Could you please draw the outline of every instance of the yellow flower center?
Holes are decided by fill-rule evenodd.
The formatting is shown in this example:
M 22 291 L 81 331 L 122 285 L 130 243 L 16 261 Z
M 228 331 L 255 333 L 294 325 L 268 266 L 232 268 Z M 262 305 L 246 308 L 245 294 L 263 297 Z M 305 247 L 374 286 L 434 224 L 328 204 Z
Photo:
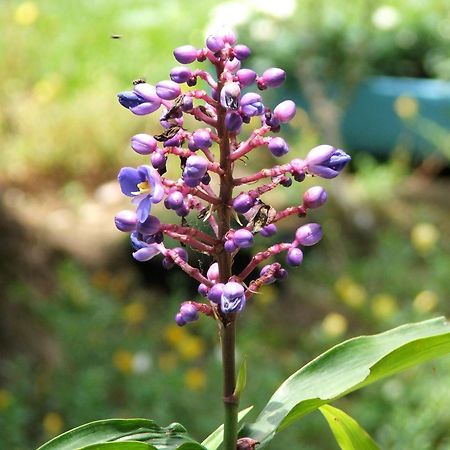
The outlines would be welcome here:
M 144 181 L 136 185 L 139 190 L 140 191 L 132 192 L 133 195 L 146 194 L 150 194 L 152 190 L 150 185 L 149 185 L 148 181 Z

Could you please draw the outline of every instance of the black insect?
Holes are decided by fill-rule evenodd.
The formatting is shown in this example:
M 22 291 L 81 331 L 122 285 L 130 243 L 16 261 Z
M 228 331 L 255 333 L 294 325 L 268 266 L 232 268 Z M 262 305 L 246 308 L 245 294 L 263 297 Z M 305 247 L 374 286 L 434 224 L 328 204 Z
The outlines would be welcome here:
M 173 137 L 174 137 L 181 128 L 177 125 L 175 125 L 165 130 L 163 133 L 152 136 L 159 142 L 164 142 Z
M 132 84 L 135 86 L 139 84 L 146 83 L 146 80 L 142 78 L 139 78 L 134 80 L 133 79 Z
M 113 34 L 109 37 L 111 37 L 111 39 L 121 39 L 122 37 L 122 35 L 117 34 Z

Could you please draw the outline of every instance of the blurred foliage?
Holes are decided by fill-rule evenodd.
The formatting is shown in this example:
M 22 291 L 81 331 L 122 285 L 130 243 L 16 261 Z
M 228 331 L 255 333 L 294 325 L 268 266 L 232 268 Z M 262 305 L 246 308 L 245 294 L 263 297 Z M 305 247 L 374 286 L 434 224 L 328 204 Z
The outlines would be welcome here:
M 5 0 L 0 7 L 0 78 L 0 186 L 17 186 L 30 193 L 61 193 L 68 208 L 87 202 L 92 189 L 116 176 L 119 166 L 140 161 L 129 149 L 129 138 L 134 132 L 153 131 L 157 125 L 151 120 L 133 117 L 118 105 L 113 93 L 129 88 L 133 79 L 143 77 L 153 83 L 165 78 L 174 61 L 170 50 L 188 42 L 201 46 L 206 27 L 225 19 L 240 27 L 241 41 L 253 43 L 254 61 L 259 71 L 274 63 L 296 73 L 300 63 L 322 78 L 350 81 L 377 73 L 449 78 L 449 20 L 446 0 L 415 0 L 338 2 L 278 0 L 275 9 L 271 1 L 219 2 L 207 9 L 202 1 L 97 0 L 33 1 Z M 0 445 L 12 450 L 27 449 L 66 429 L 97 418 L 144 416 L 165 425 L 177 419 L 200 439 L 222 422 L 221 378 L 215 325 L 208 319 L 182 329 L 173 326 L 173 317 L 181 301 L 194 294 L 194 288 L 176 269 L 165 274 L 157 264 L 132 265 L 128 246 L 105 267 L 86 267 L 65 254 L 39 260 L 27 239 L 39 241 L 40 236 L 2 236 L 1 250 L 19 254 L 16 261 L 7 255 L 1 263 L 8 275 L 0 284 L 6 300 L 1 303 L 2 322 L 15 337 L 1 344 L 7 350 L 0 360 Z M 378 332 L 399 324 L 449 312 L 448 297 L 449 250 L 448 185 L 411 172 L 407 151 L 398 148 L 390 161 L 380 164 L 364 153 L 354 158 L 355 176 L 334 185 L 329 208 L 311 214 L 311 220 L 320 220 L 326 230 L 324 243 L 305 255 L 305 264 L 283 285 L 267 285 L 242 317 L 238 353 L 247 357 L 249 377 L 242 406 L 255 404 L 258 411 L 282 379 L 329 346 L 356 334 Z M 385 449 L 449 450 L 448 382 L 449 358 L 384 382 L 340 401 L 340 405 L 363 425 Z M 334 448 L 321 415 L 313 414 L 278 437 L 272 448 Z M 318 128 L 305 111 L 300 109 L 288 132 L 292 155 L 301 155 L 320 140 Z M 297 200 L 298 188 L 268 194 L 269 203 L 276 205 Z M 260 166 L 276 163 L 269 154 L 258 157 Z M 293 220 L 280 229 L 281 234 L 289 234 L 298 221 Z M 434 189 L 444 194 L 433 197 Z

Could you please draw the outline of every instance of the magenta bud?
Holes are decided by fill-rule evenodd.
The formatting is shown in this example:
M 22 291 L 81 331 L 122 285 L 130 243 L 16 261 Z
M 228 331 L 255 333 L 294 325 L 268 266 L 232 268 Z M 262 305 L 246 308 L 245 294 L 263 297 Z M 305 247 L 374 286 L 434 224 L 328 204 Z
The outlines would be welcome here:
M 191 63 L 195 61 L 197 57 L 197 49 L 194 47 L 190 45 L 183 45 L 185 46 L 176 47 L 178 48 L 174 49 L 173 54 L 175 58 L 179 63 L 183 64 L 187 64 Z
M 135 152 L 140 154 L 145 155 L 149 154 L 156 150 L 157 146 L 157 142 L 152 136 L 147 134 L 142 133 L 135 135 L 131 139 L 131 146 Z
M 173 82 L 180 83 L 185 83 L 190 80 L 193 74 L 192 70 L 186 67 L 182 66 L 180 67 L 176 67 L 172 69 L 170 73 L 170 77 Z
M 268 224 L 261 229 L 260 234 L 261 236 L 266 237 L 270 237 L 276 234 L 277 230 L 277 228 L 275 224 Z
M 207 149 L 212 146 L 212 142 L 211 135 L 209 131 L 205 129 L 199 129 L 194 132 L 192 137 L 193 139 L 194 145 L 198 148 L 203 149 Z
M 250 85 L 254 83 L 256 79 L 257 75 L 256 72 L 250 69 L 247 69 L 243 68 L 245 69 L 240 69 L 236 72 L 236 76 L 242 88 Z
M 151 162 L 154 168 L 157 169 L 161 169 L 165 167 L 166 163 L 166 158 L 162 152 L 156 151 L 151 154 Z
M 213 263 L 213 265 L 212 263 L 207 272 L 207 277 L 210 281 L 214 281 L 215 282 L 219 281 L 219 267 L 217 262 Z
M 282 123 L 288 122 L 293 119 L 296 113 L 296 107 L 295 103 L 291 100 L 287 100 L 282 102 L 276 106 L 273 112 L 274 117 Z
M 286 74 L 285 71 L 279 68 L 268 68 L 262 75 L 262 79 L 265 85 L 265 86 L 274 88 L 279 86 L 284 82 L 286 78 Z
M 207 37 L 206 42 L 206 47 L 214 53 L 221 51 L 225 46 L 225 43 L 222 37 L 215 35 L 211 35 Z
M 231 132 L 235 132 L 236 133 L 240 132 L 242 125 L 243 121 L 241 115 L 236 111 L 228 111 L 225 117 L 225 125 L 227 129 Z
M 310 246 L 314 245 L 320 241 L 323 235 L 322 228 L 319 224 L 315 223 L 309 223 L 311 224 L 306 224 L 302 226 L 297 229 L 295 234 L 295 238 L 298 243 L 303 246 Z
M 272 266 L 270 264 L 263 267 L 260 272 L 260 277 L 261 277 L 265 276 Z M 275 274 L 273 274 L 263 283 L 266 284 L 270 284 L 276 281 L 276 279 Z
M 207 295 L 208 300 L 215 303 L 220 303 L 221 297 L 223 292 L 224 284 L 222 283 L 215 283 L 210 289 Z
M 174 191 L 169 194 L 166 199 L 165 204 L 167 208 L 172 210 L 176 210 L 183 206 L 184 198 L 183 194 L 179 191 Z
M 136 229 L 137 220 L 135 211 L 123 210 L 116 214 L 115 219 L 114 218 L 116 228 L 120 231 L 125 232 L 130 232 Z
M 302 263 L 303 259 L 303 253 L 299 248 L 293 247 L 288 250 L 286 260 L 287 264 L 293 267 L 299 266 Z
M 289 149 L 289 148 L 285 140 L 280 137 L 273 137 L 275 138 L 271 138 L 270 143 L 269 141 L 268 147 L 273 156 L 278 157 L 280 157 L 288 153 Z
M 208 165 L 208 161 L 204 158 L 196 155 L 192 155 L 187 158 L 183 174 L 184 180 L 199 180 L 206 174 Z
M 143 222 L 138 222 L 137 226 L 137 230 L 139 234 L 146 235 L 153 235 L 159 231 L 160 227 L 160 221 L 157 217 L 149 215 L 147 219 Z
M 313 209 L 322 206 L 327 200 L 327 192 L 323 187 L 319 186 L 315 186 L 310 188 L 304 193 L 303 198 L 303 205 L 307 208 Z
M 234 241 L 231 239 L 227 239 L 224 244 L 224 248 L 227 253 L 233 253 L 238 248 Z
M 240 248 L 247 248 L 252 246 L 253 244 L 253 236 L 252 232 L 244 228 L 241 229 L 238 230 L 237 229 L 233 235 L 233 240 L 236 246 Z
M 251 53 L 250 49 L 246 45 L 238 44 L 234 46 L 233 51 L 235 56 L 238 60 L 242 61 L 249 57 Z
M 240 193 L 233 201 L 233 207 L 237 213 L 239 213 L 243 214 L 247 212 L 254 206 L 255 200 L 249 195 L 245 193 Z
M 200 283 L 198 287 L 198 292 L 202 297 L 206 297 L 208 292 L 208 288 L 205 284 L 201 283 Z
M 232 61 L 228 60 L 225 64 L 225 69 L 232 73 L 236 73 L 240 68 L 241 66 L 241 62 L 236 58 L 235 57 Z
M 181 90 L 179 85 L 173 81 L 169 80 L 165 80 L 160 82 L 156 86 L 156 92 L 158 96 L 162 99 L 168 100 L 172 100 L 176 98 L 181 94 Z

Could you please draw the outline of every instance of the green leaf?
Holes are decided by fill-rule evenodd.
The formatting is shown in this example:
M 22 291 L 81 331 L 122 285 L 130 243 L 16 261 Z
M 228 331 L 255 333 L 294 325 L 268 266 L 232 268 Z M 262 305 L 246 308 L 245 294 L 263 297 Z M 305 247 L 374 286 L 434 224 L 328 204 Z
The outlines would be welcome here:
M 242 392 L 245 387 L 247 379 L 247 368 L 246 359 L 244 358 L 238 372 L 236 385 L 235 389 L 234 394 L 237 398 L 239 398 Z
M 450 353 L 450 327 L 443 317 L 418 323 L 404 325 L 381 334 L 354 338 L 335 346 L 312 361 L 288 378 L 273 395 L 257 419 L 246 431 L 246 435 L 261 442 L 260 448 L 269 442 L 276 432 L 280 431 L 297 419 L 321 406 L 380 379 L 392 375 L 417 364 Z
M 156 447 L 146 443 L 137 441 L 129 441 L 127 442 L 107 442 L 94 444 L 86 446 L 81 448 L 77 448 L 76 450 L 156 450 Z
M 220 446 L 223 441 L 223 425 L 221 425 L 205 439 L 201 444 L 209 450 L 216 450 Z M 244 418 L 253 408 L 253 405 L 243 410 L 238 413 L 238 423 L 241 423 Z
M 319 409 L 327 421 L 341 450 L 381 450 L 378 446 L 364 429 L 351 417 L 339 409 L 329 405 L 325 405 L 319 408 Z
M 203 448 L 201 445 L 191 439 L 186 433 L 186 429 L 181 425 L 177 423 L 173 423 L 167 427 L 160 427 L 154 421 L 145 419 L 108 419 L 89 423 L 68 431 L 56 437 L 40 447 L 38 450 L 72 450 L 105 443 L 119 443 L 130 441 L 138 441 L 142 443 L 150 444 L 158 449 L 170 450 L 181 448 L 184 450 L 199 450 Z M 185 443 L 194 445 L 191 447 L 182 447 Z

